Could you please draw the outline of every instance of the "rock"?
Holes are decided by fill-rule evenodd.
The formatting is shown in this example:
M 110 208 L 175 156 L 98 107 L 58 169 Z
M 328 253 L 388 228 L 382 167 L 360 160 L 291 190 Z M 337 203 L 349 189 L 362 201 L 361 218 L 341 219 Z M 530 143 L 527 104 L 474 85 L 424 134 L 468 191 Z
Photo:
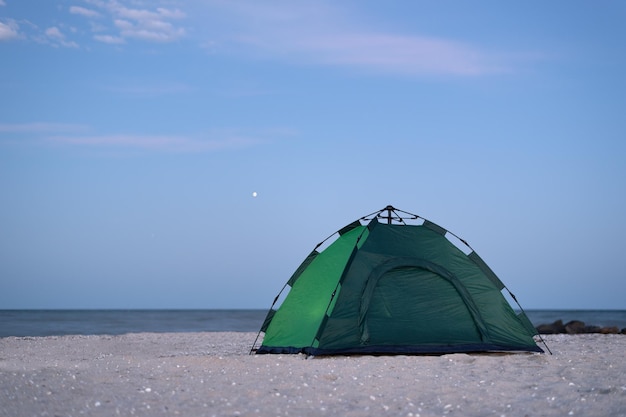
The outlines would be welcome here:
M 584 333 L 600 333 L 601 328 L 598 326 L 586 326 L 584 330 Z
M 550 324 L 542 324 L 538 326 L 536 328 L 539 333 L 544 334 L 552 334 L 565 333 L 565 327 L 563 324 L 562 320 L 558 320 Z
M 573 320 L 565 324 L 565 332 L 569 334 L 576 334 L 587 333 L 586 328 L 589 326 L 586 326 L 584 322 L 576 320 Z
M 619 331 L 618 327 L 614 326 L 610 327 L 604 327 L 600 329 L 600 333 L 605 334 L 618 334 L 619 332 Z
M 550 324 L 542 324 L 536 327 L 537 331 L 541 334 L 558 334 L 562 333 L 573 334 L 586 334 L 590 333 L 603 334 L 626 334 L 626 328 L 620 330 L 617 326 L 612 326 L 602 327 L 591 325 L 586 325 L 583 321 L 575 320 L 570 321 L 566 324 L 563 324 L 562 320 L 558 320 Z

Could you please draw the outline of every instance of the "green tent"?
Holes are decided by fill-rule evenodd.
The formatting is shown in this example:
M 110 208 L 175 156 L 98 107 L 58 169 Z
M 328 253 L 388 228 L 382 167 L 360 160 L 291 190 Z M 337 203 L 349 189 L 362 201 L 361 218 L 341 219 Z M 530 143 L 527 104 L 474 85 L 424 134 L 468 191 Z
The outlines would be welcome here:
M 312 355 L 337 354 L 390 354 L 498 351 L 542 351 L 532 337 L 538 333 L 522 311 L 517 315 L 502 293 L 506 287 L 489 267 L 465 242 L 443 228 L 416 215 L 388 206 L 382 210 L 363 217 L 332 235 L 317 246 L 294 273 L 274 301 L 251 350 L 257 353 L 304 353 Z M 264 333 L 261 346 L 256 348 L 260 333 Z M 451 241 L 455 238 L 461 242 L 459 248 Z

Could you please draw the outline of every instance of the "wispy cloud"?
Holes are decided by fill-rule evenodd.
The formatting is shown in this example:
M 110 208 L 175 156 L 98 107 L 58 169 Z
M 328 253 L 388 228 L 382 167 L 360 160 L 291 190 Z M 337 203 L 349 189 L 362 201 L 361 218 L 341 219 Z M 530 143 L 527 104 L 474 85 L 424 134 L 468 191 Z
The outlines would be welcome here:
M 214 129 L 201 134 L 186 134 L 158 135 L 125 133 L 105 134 L 92 133 L 93 129 L 88 126 L 75 124 L 33 122 L 20 124 L 0 124 L 0 143 L 18 143 L 24 139 L 42 144 L 46 143 L 64 146 L 111 150 L 172 152 L 176 153 L 187 152 L 191 153 L 230 150 L 234 150 L 257 146 L 296 135 L 293 130 L 284 128 L 248 130 L 234 129 Z
M 411 75 L 429 74 L 470 75 L 480 75 L 510 71 L 504 63 L 499 63 L 496 55 L 481 50 L 477 47 L 460 42 L 438 38 L 389 34 L 381 33 L 355 32 L 351 33 L 337 33 L 333 35 L 317 34 L 309 34 L 298 37 L 278 36 L 283 40 L 277 42 L 274 36 L 272 40 L 260 38 L 240 38 L 242 43 L 257 47 L 268 53 L 287 60 L 324 65 L 355 68 L 367 71 Z
M 261 139 L 239 135 L 233 135 L 202 138 L 185 136 L 116 134 L 117 135 L 103 135 L 83 136 L 65 135 L 49 136 L 48 141 L 60 144 L 104 148 L 116 148 L 171 152 L 205 152 L 243 148 L 260 144 Z
M 105 35 L 94 35 L 94 39 L 100 42 L 110 44 L 124 44 L 125 42 L 124 38 L 120 37 L 121 36 Z
M 221 33 L 214 33 L 211 51 L 227 50 L 233 53 L 248 54 L 300 64 L 334 66 L 388 74 L 421 75 L 427 74 L 442 75 L 471 76 L 507 72 L 511 71 L 511 67 L 499 53 L 478 45 L 449 38 L 428 36 L 417 33 L 397 33 L 361 23 L 351 13 L 329 4 L 316 8 L 296 2 L 276 2 L 261 5 L 256 2 L 244 1 L 234 2 L 212 2 L 212 7 L 229 17 L 230 26 L 220 21 Z
M 49 28 L 45 30 L 46 40 L 54 46 L 60 46 L 74 48 L 78 48 L 78 44 L 73 41 L 68 41 L 65 36 L 58 27 L 54 26 Z
M 78 124 L 55 123 L 39 122 L 32 122 L 30 123 L 0 123 L 0 133 L 61 133 L 59 132 L 68 133 L 77 133 L 84 132 L 89 129 L 87 126 Z
M 13 20 L 8 19 L 4 22 L 0 21 L 0 41 L 4 41 L 14 39 L 19 37 L 19 27 L 17 23 Z
M 92 8 L 75 7 L 70 8 L 70 12 L 90 19 L 95 18 L 101 19 L 97 26 L 99 31 L 107 30 L 111 33 L 94 35 L 94 39 L 101 42 L 113 44 L 121 44 L 130 39 L 164 43 L 178 40 L 186 35 L 186 29 L 174 23 L 185 18 L 186 14 L 180 10 L 161 7 L 156 7 L 155 9 L 127 7 L 117 0 L 85 0 Z
M 96 18 L 101 16 L 101 14 L 94 10 L 78 6 L 71 6 L 69 9 L 70 14 L 74 14 L 81 15 L 88 18 Z

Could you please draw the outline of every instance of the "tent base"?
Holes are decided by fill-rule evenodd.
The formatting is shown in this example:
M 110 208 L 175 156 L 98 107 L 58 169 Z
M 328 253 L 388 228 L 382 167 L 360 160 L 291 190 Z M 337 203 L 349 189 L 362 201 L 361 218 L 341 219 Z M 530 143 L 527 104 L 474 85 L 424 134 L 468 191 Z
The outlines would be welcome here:
M 348 355 L 371 354 L 388 355 L 435 354 L 464 353 L 497 352 L 533 352 L 544 353 L 543 349 L 536 345 L 532 346 L 506 346 L 480 343 L 480 344 L 438 345 L 393 346 L 384 345 L 374 346 L 364 346 L 336 349 L 325 349 L 309 347 L 280 347 L 262 346 L 255 352 L 258 354 L 297 354 L 301 353 L 313 356 L 330 355 Z

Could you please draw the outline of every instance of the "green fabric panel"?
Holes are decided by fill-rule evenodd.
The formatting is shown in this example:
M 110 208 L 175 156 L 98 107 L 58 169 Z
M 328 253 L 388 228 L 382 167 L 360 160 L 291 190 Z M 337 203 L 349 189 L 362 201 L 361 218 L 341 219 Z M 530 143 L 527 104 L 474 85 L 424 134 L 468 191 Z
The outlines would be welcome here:
M 326 313 L 329 314 L 333 311 L 335 305 L 338 298 L 337 294 L 338 295 L 340 293 L 341 289 L 341 283 L 338 283 L 334 294 L 332 297 L 331 303 L 330 304 Z
M 532 337 L 534 333 L 529 331 L 500 292 L 498 297 L 492 297 L 489 302 L 480 301 L 482 312 L 486 322 L 490 329 L 490 335 L 494 343 L 505 344 L 513 346 L 537 346 Z
M 381 281 L 384 277 L 386 285 L 397 285 L 401 287 L 403 283 L 409 282 L 414 287 L 413 291 L 401 292 L 396 293 L 397 298 L 392 302 L 409 305 L 415 311 L 420 311 L 422 316 L 414 314 L 413 319 L 419 321 L 424 317 L 429 316 L 435 317 L 429 309 L 431 302 L 421 304 L 417 302 L 427 296 L 439 304 L 438 310 L 445 306 L 450 309 L 450 314 L 443 314 L 439 316 L 440 327 L 455 328 L 460 326 L 472 328 L 477 331 L 471 332 L 478 337 L 471 340 L 463 339 L 467 342 L 478 342 L 489 340 L 488 330 L 483 321 L 480 312 L 469 293 L 456 277 L 443 267 L 419 258 L 394 257 L 376 267 L 369 276 L 363 293 L 359 315 L 359 323 L 362 329 L 366 315 L 371 316 L 371 301 L 376 293 L 380 291 Z M 453 314 L 456 307 L 468 313 L 464 316 L 466 320 L 459 322 L 460 315 Z M 399 276 L 405 280 L 390 280 L 389 276 Z M 443 308 L 442 313 L 446 312 Z
M 357 245 L 357 249 L 361 250 L 360 249 L 367 240 L 369 236 L 369 228 L 365 227 L 364 228 L 362 234 L 358 237 L 356 247 Z
M 325 326 L 328 319 L 328 315 L 324 315 L 321 325 L 319 327 L 318 332 L 315 336 L 316 341 L 319 341 L 320 336 L 323 331 L 323 329 Z
M 539 334 L 539 333 L 536 328 L 528 318 L 524 312 L 521 312 L 517 314 L 517 316 L 520 321 L 525 327 L 532 335 L 536 335 Z
M 468 308 L 451 282 L 432 272 L 421 268 L 404 267 L 389 270 L 377 279 L 368 306 L 363 312 L 362 343 L 374 345 L 409 345 L 479 343 L 483 340 Z
M 274 315 L 276 312 L 276 310 L 272 309 L 270 309 L 267 314 L 265 319 L 262 325 L 260 330 L 261 332 L 265 332 Z
M 429 227 L 400 225 L 387 225 L 374 220 L 368 225 L 369 235 L 351 263 L 344 280 L 336 304 L 320 337 L 320 348 L 336 349 L 362 345 L 364 339 L 359 324 L 361 302 L 371 271 L 391 259 L 399 257 L 422 259 L 447 271 L 458 280 L 458 288 L 463 288 L 466 293 L 464 302 L 457 309 L 477 309 L 488 332 L 485 342 L 507 346 L 536 346 L 532 337 L 502 295 L 498 283 L 487 276 L 484 270 L 441 234 Z M 439 315 L 443 325 L 456 326 L 457 320 L 467 325 L 467 314 L 454 309 L 451 293 L 444 282 L 434 279 L 433 274 L 441 276 L 440 271 L 414 269 L 395 272 L 381 280 L 380 298 L 391 290 L 387 289 L 397 276 L 398 284 L 423 279 L 422 290 L 433 291 L 427 295 L 433 299 L 441 297 L 450 308 L 450 315 L 456 319 L 446 319 L 442 311 Z M 400 297 L 400 292 L 395 292 L 396 302 L 402 304 L 394 307 L 398 311 L 406 311 L 415 317 L 418 311 L 411 296 Z M 415 319 L 429 321 L 435 317 L 429 314 L 430 304 L 423 304 L 420 309 L 427 319 Z M 382 301 L 377 301 L 376 311 L 383 311 Z M 403 275 L 410 273 L 416 275 L 412 279 Z M 433 329 L 436 324 L 432 323 L 427 326 Z M 367 320 L 372 319 L 371 311 Z M 465 340 L 469 335 L 460 337 Z
M 341 229 L 337 232 L 340 235 L 342 235 L 354 229 L 354 228 L 361 227 L 361 224 L 358 220 L 348 225 Z
M 505 286 L 493 271 L 482 259 L 476 252 L 471 252 L 467 257 L 472 260 L 484 273 L 498 288 L 501 291 Z
M 360 226 L 341 236 L 323 251 L 316 256 L 301 273 L 283 302 L 275 314 L 267 329 L 263 342 L 263 346 L 304 347 L 310 346 L 314 339 L 331 301 L 331 296 L 338 286 L 339 279 L 354 248 L 357 240 L 364 230 L 366 226 Z
M 293 287 L 294 282 L 295 283 L 302 273 L 309 265 L 319 254 L 320 253 L 315 250 L 313 250 L 291 276 L 287 284 L 291 287 Z
M 436 224 L 427 220 L 425 220 L 423 224 L 423 226 L 428 228 L 432 230 L 441 235 L 445 235 L 447 232 L 447 230 Z

